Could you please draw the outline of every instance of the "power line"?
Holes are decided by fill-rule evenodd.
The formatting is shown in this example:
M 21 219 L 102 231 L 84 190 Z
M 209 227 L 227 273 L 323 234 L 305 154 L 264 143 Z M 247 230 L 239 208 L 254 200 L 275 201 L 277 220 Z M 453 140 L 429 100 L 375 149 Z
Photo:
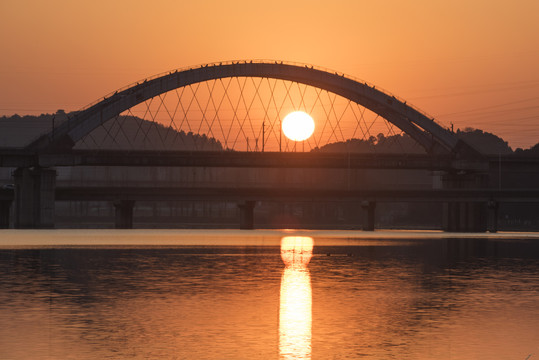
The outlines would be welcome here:
M 457 112 L 442 114 L 441 114 L 437 116 L 446 116 L 462 114 L 484 110 L 512 105 L 536 100 L 539 100 L 539 97 L 535 96 L 535 97 L 523 99 L 521 100 L 510 102 L 494 105 L 483 107 L 475 108 Z

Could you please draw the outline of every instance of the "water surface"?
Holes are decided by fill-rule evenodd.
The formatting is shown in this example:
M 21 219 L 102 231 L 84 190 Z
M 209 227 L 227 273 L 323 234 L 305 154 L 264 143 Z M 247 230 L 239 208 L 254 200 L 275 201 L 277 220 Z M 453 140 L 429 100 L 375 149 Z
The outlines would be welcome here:
M 0 239 L 0 359 L 138 359 L 155 358 L 178 359 L 508 359 L 539 359 L 539 236 L 533 234 L 465 235 L 459 237 L 442 233 L 374 232 L 184 231 L 1 231 Z

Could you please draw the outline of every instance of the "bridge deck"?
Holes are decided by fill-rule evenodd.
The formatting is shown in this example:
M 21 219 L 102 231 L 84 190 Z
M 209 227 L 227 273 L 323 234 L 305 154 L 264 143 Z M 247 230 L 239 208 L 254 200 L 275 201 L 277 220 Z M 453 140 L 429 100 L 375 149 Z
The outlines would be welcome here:
M 352 202 L 366 200 L 389 202 L 445 202 L 468 201 L 477 202 L 490 201 L 513 202 L 539 202 L 539 189 L 494 190 L 496 189 L 405 190 L 332 190 L 287 188 L 279 189 L 257 188 L 234 188 L 162 187 L 153 188 L 144 187 L 61 187 L 56 189 L 56 201 L 109 201 L 120 200 L 157 201 L 183 201 L 198 200 L 231 201 L 253 200 L 258 201 L 327 201 Z M 0 201 L 12 201 L 14 194 L 13 190 L 0 189 Z
M 56 193 L 57 201 L 84 200 L 90 201 L 103 200 L 109 201 L 118 200 L 161 201 L 188 200 L 243 201 L 324 201 L 355 202 L 363 200 L 390 202 L 449 202 L 464 201 L 481 202 L 492 201 L 515 202 L 539 202 L 539 190 L 484 190 L 478 189 L 450 190 L 332 190 L 287 188 L 279 189 L 255 188 L 154 188 L 126 187 L 75 187 L 71 188 L 57 188 Z
M 144 166 L 183 167 L 187 166 L 198 167 L 245 167 L 262 168 L 266 167 L 281 168 L 329 168 L 412 169 L 445 170 L 457 168 L 485 168 L 485 163 L 477 161 L 460 161 L 456 162 L 448 155 L 406 154 L 371 154 L 349 153 L 303 152 L 247 152 L 225 151 L 210 152 L 204 151 L 168 151 L 164 152 L 150 151 L 91 151 L 77 150 L 61 153 L 41 153 L 37 154 L 23 150 L 0 150 L 0 167 L 20 167 L 39 166 L 43 167 L 66 166 Z

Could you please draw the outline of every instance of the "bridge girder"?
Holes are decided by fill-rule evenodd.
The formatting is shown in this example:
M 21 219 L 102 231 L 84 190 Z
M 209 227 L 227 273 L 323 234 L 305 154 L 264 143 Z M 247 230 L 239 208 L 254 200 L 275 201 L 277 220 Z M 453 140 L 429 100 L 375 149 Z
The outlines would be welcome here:
M 118 92 L 88 108 L 79 112 L 51 132 L 28 145 L 27 150 L 71 149 L 79 140 L 110 119 L 147 100 L 175 89 L 202 82 L 231 77 L 260 77 L 291 81 L 311 86 L 334 93 L 361 105 L 389 121 L 416 140 L 429 153 L 437 154 L 444 153 L 452 153 L 458 155 L 470 155 L 475 151 L 457 138 L 453 133 L 437 124 L 434 120 L 397 98 L 370 85 L 339 74 L 305 65 L 299 65 L 280 62 L 245 62 L 237 62 L 203 65 L 199 67 L 173 72 L 148 80 Z

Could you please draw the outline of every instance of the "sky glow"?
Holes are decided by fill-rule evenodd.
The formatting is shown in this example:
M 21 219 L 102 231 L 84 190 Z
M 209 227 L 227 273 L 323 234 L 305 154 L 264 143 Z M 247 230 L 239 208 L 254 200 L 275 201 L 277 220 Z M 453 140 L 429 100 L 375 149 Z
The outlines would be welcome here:
M 65 0 L 41 1 L 36 0 L 18 1 L 6 0 L 0 4 L 3 55 L 0 61 L 0 115 L 52 113 L 59 109 L 74 111 L 120 87 L 158 73 L 197 64 L 235 59 L 274 59 L 303 62 L 329 68 L 366 80 L 399 96 L 431 115 L 443 126 L 459 128 L 472 127 L 495 133 L 508 141 L 513 148 L 533 146 L 539 137 L 539 4 L 536 0 L 435 2 L 423 0 L 378 2 L 354 1 L 306 1 L 265 3 L 246 1 L 220 2 L 216 1 L 182 2 L 163 0 L 149 3 L 123 0 L 83 2 Z

